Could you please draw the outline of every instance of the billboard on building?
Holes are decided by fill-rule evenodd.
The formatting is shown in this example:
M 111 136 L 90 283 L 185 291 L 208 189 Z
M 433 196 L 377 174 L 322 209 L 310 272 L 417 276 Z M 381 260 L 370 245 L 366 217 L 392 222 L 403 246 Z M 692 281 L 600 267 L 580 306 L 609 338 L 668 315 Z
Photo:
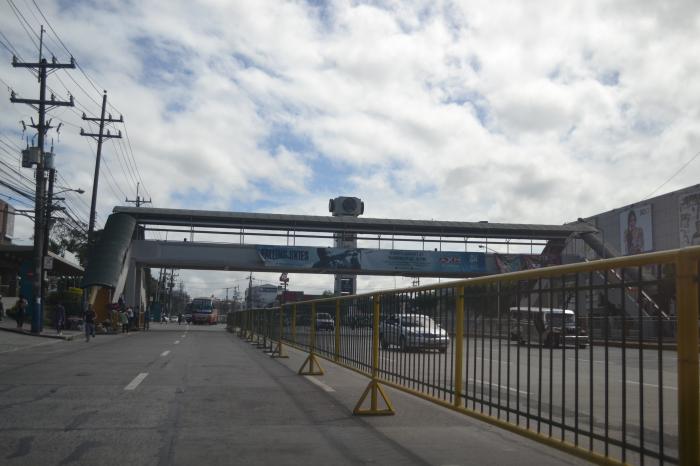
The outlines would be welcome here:
M 694 245 L 700 245 L 700 191 L 679 197 L 679 223 L 680 247 L 684 247 Z
M 653 236 L 652 225 L 652 210 L 650 204 L 645 204 L 627 209 L 620 213 L 619 219 L 620 225 L 620 237 L 621 251 L 623 255 L 637 254 L 654 250 L 652 240 Z
M 292 246 L 269 246 L 257 245 L 256 250 L 263 264 L 275 267 L 285 266 L 297 268 L 315 269 L 319 271 L 336 270 L 343 271 L 388 272 L 400 271 L 405 272 L 462 273 L 485 273 L 485 254 L 474 252 L 450 252 L 406 250 L 380 250 L 357 248 L 344 248 Z

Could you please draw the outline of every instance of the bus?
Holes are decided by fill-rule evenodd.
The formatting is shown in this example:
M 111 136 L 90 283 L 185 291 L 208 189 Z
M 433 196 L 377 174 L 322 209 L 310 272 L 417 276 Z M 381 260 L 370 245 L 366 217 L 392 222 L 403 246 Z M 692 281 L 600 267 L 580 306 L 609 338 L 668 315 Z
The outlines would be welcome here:
M 511 340 L 518 341 L 521 345 L 529 342 L 550 347 L 557 347 L 569 345 L 576 345 L 583 348 L 590 342 L 586 330 L 577 325 L 574 310 L 555 308 L 541 308 L 535 307 L 527 308 L 511 307 L 509 311 L 510 317 Z
M 207 324 L 212 325 L 218 323 L 219 305 L 218 301 L 214 298 L 203 297 L 201 298 L 194 298 L 190 304 L 190 307 L 192 315 L 192 324 Z

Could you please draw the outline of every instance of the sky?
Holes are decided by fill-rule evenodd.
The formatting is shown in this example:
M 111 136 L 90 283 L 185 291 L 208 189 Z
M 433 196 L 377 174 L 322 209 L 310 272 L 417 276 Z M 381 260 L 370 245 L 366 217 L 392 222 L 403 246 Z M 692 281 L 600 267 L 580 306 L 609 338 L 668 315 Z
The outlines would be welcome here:
M 328 199 L 341 195 L 358 196 L 365 202 L 365 217 L 561 224 L 698 183 L 700 134 L 697 122 L 700 97 L 700 4 L 693 1 L 660 2 L 636 0 L 570 2 L 452 1 L 137 1 L 4 0 L 0 1 L 0 83 L 8 98 L 0 99 L 0 159 L 30 179 L 33 171 L 20 168 L 16 148 L 25 145 L 19 121 L 37 117 L 29 106 L 9 103 L 9 87 L 22 97 L 37 97 L 37 81 L 25 70 L 11 67 L 12 48 L 25 60 L 36 59 L 38 50 L 28 35 L 47 25 L 46 45 L 61 63 L 74 56 L 81 69 L 53 73 L 48 80 L 58 99 L 73 94 L 77 109 L 56 108 L 50 115 L 64 123 L 59 136 L 52 132 L 61 186 L 86 189 L 86 195 L 65 194 L 76 215 L 87 222 L 94 165 L 94 143 L 79 135 L 79 128 L 96 130 L 80 119 L 82 112 L 95 117 L 105 88 L 113 117 L 123 114 L 126 125 L 113 124 L 112 133 L 121 129 L 126 137 L 106 143 L 98 195 L 98 228 L 113 208 L 136 196 L 136 182 L 155 207 L 327 215 Z M 192 295 L 224 294 L 224 286 L 245 285 L 244 272 L 179 272 Z M 318 292 L 332 288 L 332 277 L 292 274 L 289 288 Z M 360 290 L 411 284 L 405 277 L 360 277 Z M 32 225 L 28 219 L 17 218 L 16 242 L 30 242 Z M 256 274 L 261 282 L 277 283 L 277 274 Z

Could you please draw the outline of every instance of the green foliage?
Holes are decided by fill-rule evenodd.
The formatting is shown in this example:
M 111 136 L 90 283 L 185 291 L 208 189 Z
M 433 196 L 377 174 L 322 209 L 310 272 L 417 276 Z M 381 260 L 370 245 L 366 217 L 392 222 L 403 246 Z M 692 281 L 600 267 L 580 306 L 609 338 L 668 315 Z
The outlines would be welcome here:
M 47 304 L 53 306 L 59 303 L 63 304 L 66 310 L 66 316 L 80 316 L 82 313 L 81 309 L 82 297 L 82 291 L 78 288 L 71 288 L 71 289 L 50 294 L 47 298 Z
M 50 251 L 63 257 L 65 257 L 66 252 L 75 254 L 81 266 L 84 266 L 87 254 L 87 225 L 82 222 L 69 221 L 66 219 L 59 219 L 52 228 L 49 249 Z

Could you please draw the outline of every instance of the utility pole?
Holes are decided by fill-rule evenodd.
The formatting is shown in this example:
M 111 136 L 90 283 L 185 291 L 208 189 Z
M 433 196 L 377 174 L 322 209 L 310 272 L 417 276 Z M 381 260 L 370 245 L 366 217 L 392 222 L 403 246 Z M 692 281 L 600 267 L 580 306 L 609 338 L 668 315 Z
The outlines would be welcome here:
M 248 304 L 247 308 L 250 309 L 252 309 L 252 271 L 249 276 L 248 298 Z
M 12 90 L 10 101 L 14 103 L 22 103 L 30 105 L 38 111 L 38 124 L 30 126 L 37 130 L 39 155 L 36 161 L 36 174 L 34 244 L 33 252 L 34 256 L 32 289 L 33 293 L 31 333 L 40 333 L 43 326 L 43 317 L 42 296 L 44 249 L 44 222 L 49 220 L 45 218 L 44 203 L 45 185 L 44 148 L 45 136 L 50 126 L 46 124 L 46 114 L 50 109 L 60 106 L 74 106 L 72 95 L 69 101 L 57 101 L 52 93 L 50 100 L 46 98 L 46 91 L 48 70 L 75 68 L 75 63 L 72 56 L 69 63 L 58 63 L 53 56 L 50 64 L 43 56 L 42 58 L 44 29 L 42 24 L 40 32 L 39 59 L 38 63 L 20 62 L 13 55 L 12 66 L 16 68 L 28 68 L 36 70 L 40 87 L 38 100 L 17 98 L 15 92 Z
M 101 113 L 101 118 L 96 118 L 88 117 L 83 113 L 82 118 L 84 121 L 99 122 L 99 133 L 86 133 L 81 127 L 80 135 L 94 138 L 97 142 L 96 158 L 91 205 L 88 232 L 88 247 L 91 247 L 91 243 L 93 235 L 95 222 L 97 193 L 98 189 L 99 175 L 102 146 L 103 140 L 113 138 L 121 138 L 121 131 L 119 130 L 118 134 L 111 134 L 109 130 L 105 133 L 104 131 L 105 123 L 123 123 L 123 116 L 120 115 L 119 119 L 113 119 L 110 113 L 106 119 L 105 117 L 107 102 L 107 91 L 105 90 L 103 94 Z
M 140 182 L 137 182 L 137 189 L 136 194 L 137 192 L 136 199 L 134 200 L 130 200 L 126 197 L 125 202 L 130 203 L 135 203 L 137 208 L 141 206 L 141 204 L 150 204 L 152 199 L 146 200 L 144 198 L 140 198 L 139 193 Z

